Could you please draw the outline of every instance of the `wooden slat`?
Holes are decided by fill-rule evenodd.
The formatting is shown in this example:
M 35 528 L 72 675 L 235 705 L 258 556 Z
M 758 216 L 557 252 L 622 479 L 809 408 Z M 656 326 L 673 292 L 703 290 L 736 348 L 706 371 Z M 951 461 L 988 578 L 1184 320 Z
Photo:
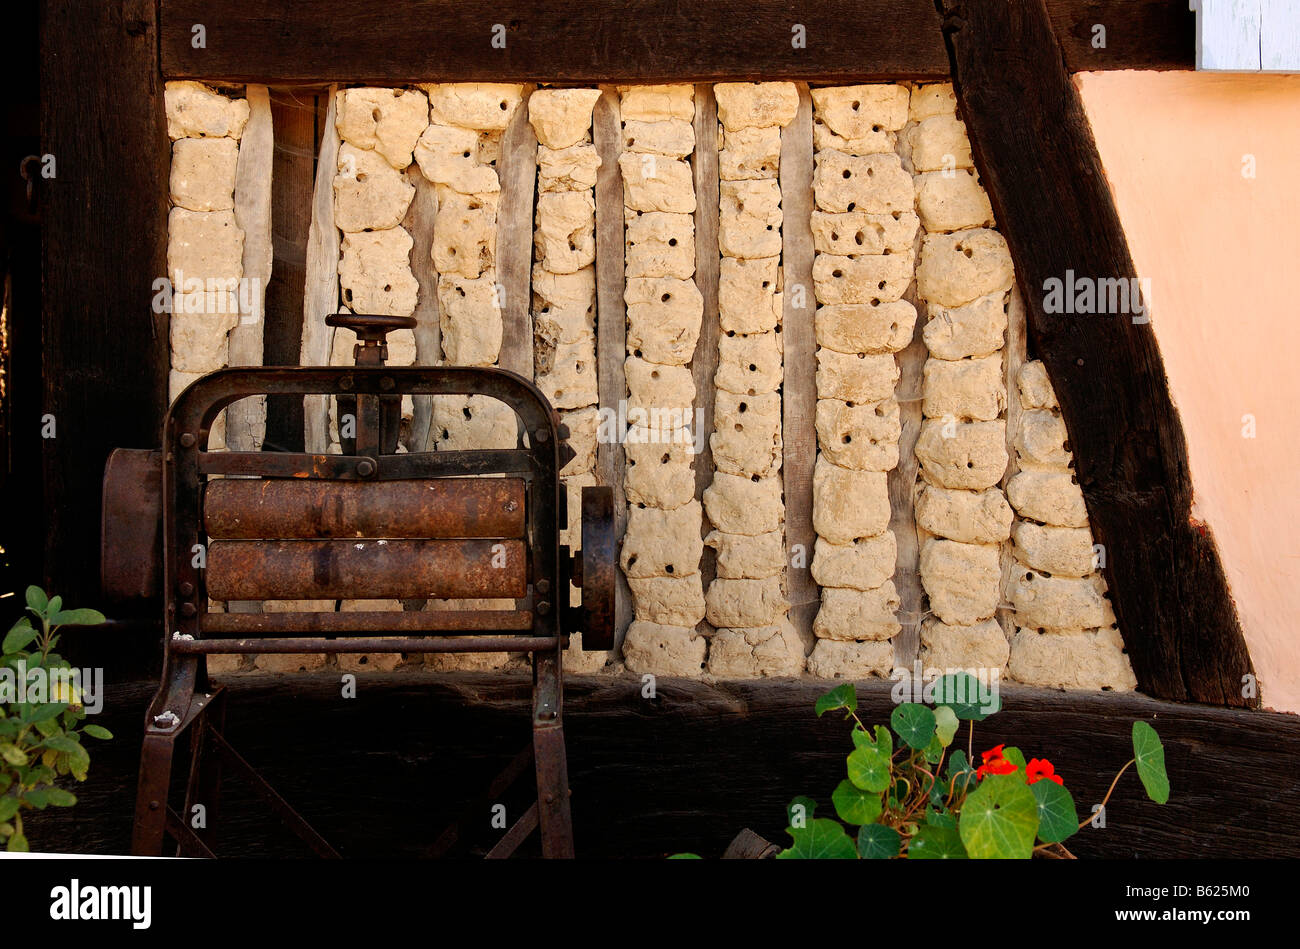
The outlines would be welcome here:
M 39 180 L 41 230 L 42 340 L 26 357 L 41 360 L 44 392 L 39 412 L 54 417 L 55 437 L 41 440 L 45 496 L 43 532 L 26 537 L 25 543 L 45 546 L 45 586 L 72 601 L 97 602 L 100 486 L 107 455 L 114 447 L 158 447 L 167 394 L 169 323 L 166 312 L 153 312 L 154 281 L 168 276 L 165 258 L 170 147 L 166 132 L 162 82 L 158 72 L 156 5 L 150 0 L 47 2 L 42 5 L 40 29 L 41 152 L 57 161 L 55 178 Z M 23 425 L 42 426 L 41 417 L 23 418 Z M 36 162 L 30 169 L 39 179 L 42 165 Z
M 714 428 L 715 387 L 714 380 L 719 358 L 719 319 L 718 302 L 720 263 L 719 242 L 719 173 L 717 101 L 710 83 L 695 84 L 693 126 L 695 145 L 691 161 L 696 205 L 694 220 L 696 267 L 694 281 L 703 299 L 703 312 L 699 337 L 691 362 L 691 372 L 695 390 L 693 433 L 699 438 L 696 428 L 703 432 L 702 449 L 694 458 L 696 499 L 703 503 L 703 493 L 713 481 L 714 468 L 709 436 Z M 701 582 L 706 592 L 716 573 L 716 551 L 706 545 L 700 563 Z M 700 527 L 705 536 L 713 527 L 705 514 Z M 707 635 L 713 628 L 703 619 L 698 626 Z
M 414 81 L 493 81 L 620 82 L 820 79 L 834 81 L 943 77 L 949 71 L 934 0 L 822 0 L 792 4 L 787 0 L 716 0 L 683 5 L 672 0 L 590 0 L 580 5 L 552 0 L 395 0 L 379 5 L 337 0 L 247 0 L 215 10 L 209 0 L 162 0 L 162 62 L 165 76 L 241 81 L 332 81 L 386 85 Z M 1071 70 L 1192 68 L 1195 22 L 1185 0 L 1051 0 L 1052 18 Z M 207 26 L 206 47 L 193 48 L 193 24 Z M 505 48 L 492 47 L 493 25 L 505 25 Z M 1105 47 L 1093 47 L 1095 24 L 1107 27 Z
M 1135 323 L 1130 314 L 1084 315 L 1045 312 L 1044 295 L 1048 280 L 1065 280 L 1068 271 L 1085 279 L 1133 279 L 1136 272 L 1078 92 L 1066 70 L 1042 0 L 942 0 L 949 12 L 944 34 L 952 51 L 957 94 L 981 178 L 1013 257 L 1026 308 L 1029 331 L 1056 391 L 1096 541 L 1104 546 L 1110 598 L 1141 690 L 1156 697 L 1238 706 L 1256 703 L 1242 695 L 1242 679 L 1254 672 L 1210 529 L 1191 518 L 1192 491 L 1186 445 L 1150 322 Z
M 622 141 L 618 90 L 613 85 L 604 85 L 593 111 L 593 141 L 601 161 L 595 187 L 596 225 L 597 361 L 599 405 L 617 413 L 626 398 L 626 316 L 624 296 L 624 225 L 623 186 L 618 161 Z M 622 443 L 601 439 L 597 452 L 597 482 L 612 487 L 616 539 L 620 546 L 627 522 L 627 507 L 624 484 L 626 461 Z M 631 591 L 621 570 L 616 570 L 615 642 L 618 649 L 632 619 Z
M 431 255 L 434 237 L 437 208 L 436 186 L 423 175 L 417 164 L 413 163 L 406 171 L 407 179 L 415 188 L 415 193 L 402 225 L 412 239 L 410 266 L 419 287 L 414 315 L 418 323 L 414 331 L 417 365 L 436 365 L 442 362 L 437 275 Z M 432 411 L 433 396 L 418 395 L 413 397 L 412 426 L 408 448 L 411 452 L 433 451 Z
M 920 580 L 919 561 L 922 538 L 916 525 L 915 502 L 920 486 L 918 476 L 920 464 L 915 452 L 922 421 L 922 386 L 924 366 L 929 354 L 922 335 L 928 316 L 925 302 L 918 296 L 914 280 L 904 297 L 918 309 L 913 336 L 907 347 L 895 355 L 900 377 L 895 387 L 900 415 L 899 463 L 887 476 L 891 512 L 890 527 L 896 542 L 896 563 L 893 581 L 900 602 L 898 617 L 902 629 L 894 641 L 895 666 L 910 670 L 919 653 L 921 624 L 925 616 L 925 592 Z
M 501 156 L 497 164 L 501 187 L 496 238 L 497 281 L 505 288 L 502 312 L 504 330 L 498 365 L 532 380 L 534 374 L 533 333 L 531 313 L 530 286 L 533 240 L 534 195 L 537 175 L 537 141 L 528 117 L 530 88 L 526 88 L 522 99 L 504 133 Z
M 333 182 L 336 173 L 340 140 L 335 124 L 337 105 L 337 85 L 328 89 L 328 103 L 317 165 L 306 259 L 302 338 L 300 361 L 305 366 L 328 366 L 333 342 L 333 329 L 325 325 L 324 316 L 338 311 L 339 299 L 338 273 L 340 238 L 334 223 Z M 306 451 L 318 453 L 325 452 L 329 444 L 328 419 L 328 396 L 310 395 L 304 397 L 304 436 Z
M 816 535 L 813 527 L 812 484 L 817 452 L 816 418 L 816 343 L 814 329 L 815 299 L 812 269 L 815 254 L 811 226 L 814 164 L 812 102 L 807 86 L 800 83 L 798 111 L 791 123 L 782 129 L 779 178 L 782 210 L 782 255 L 783 289 L 782 335 L 783 355 L 782 425 L 783 456 L 782 467 L 785 507 L 786 585 L 792 623 L 805 643 L 813 641 L 812 624 L 819 605 L 819 591 L 810 573 Z
M 1007 310 L 1008 323 L 1003 351 L 1004 380 L 1007 392 L 1006 427 L 1006 445 L 1008 465 L 999 486 L 1005 496 L 1008 482 L 1019 470 L 1015 440 L 1021 424 L 1022 409 L 1018 389 L 1018 377 L 1020 369 L 1027 360 L 1027 346 L 1024 302 L 1018 287 L 1014 286 L 1009 295 Z M 1001 583 L 999 604 L 1005 604 L 1010 579 L 1017 563 L 1013 553 L 1013 544 L 1003 543 L 1000 550 Z M 1009 642 L 1016 634 L 1015 616 L 1012 609 L 1002 606 L 997 613 L 997 618 Z
M 299 365 L 302 336 L 306 253 L 311 217 L 317 147 L 317 101 L 324 98 L 311 89 L 270 89 L 270 101 L 275 145 L 272 172 L 272 221 L 273 265 L 266 289 L 263 361 L 265 365 Z M 297 452 L 303 450 L 303 406 L 301 397 L 269 396 L 267 402 L 266 448 Z
M 239 322 L 228 334 L 229 348 L 227 364 L 231 366 L 261 366 L 264 356 L 265 294 L 273 263 L 272 210 L 274 135 L 269 92 L 265 85 L 251 84 L 244 91 L 250 114 L 239 144 L 234 199 L 236 224 L 244 231 L 243 260 L 243 278 L 249 288 L 240 294 L 241 306 Z M 260 449 L 265 436 L 266 414 L 266 396 L 240 399 L 226 410 L 226 444 L 231 450 L 248 451 Z M 250 303 L 245 312 L 244 299 Z
M 715 684 L 660 677 L 654 700 L 645 699 L 637 677 L 565 676 L 564 716 L 577 851 L 584 859 L 654 857 L 685 850 L 716 858 L 743 826 L 785 846 L 785 807 L 796 794 L 809 794 L 831 815 L 830 793 L 844 776 L 849 728 L 840 716 L 812 714 L 814 699 L 833 683 L 728 681 Z M 422 674 L 409 671 L 362 676 L 364 702 L 339 701 L 338 671 L 296 676 L 239 676 L 222 679 L 231 692 L 225 733 L 250 760 L 275 763 L 274 784 L 341 852 L 353 857 L 418 857 L 433 841 L 444 816 L 455 815 L 511 758 L 518 747 L 501 736 L 525 732 L 531 708 L 531 679 L 490 673 Z M 1293 715 L 1180 705 L 1131 694 L 1058 692 L 1003 685 L 1004 710 L 974 727 L 975 752 L 1006 742 L 1055 763 L 1083 818 L 1102 797 L 1115 773 L 1131 756 L 1131 722 L 1151 721 L 1163 740 L 1172 793 L 1165 806 L 1148 802 L 1131 767 L 1120 780 L 1107 808 L 1106 829 L 1085 828 L 1067 842 L 1079 857 L 1298 857 L 1300 850 L 1292 818 L 1300 807 L 1300 783 L 1286 779 L 1300 755 L 1300 719 Z M 123 683 L 109 678 L 100 723 L 122 738 L 98 746 L 91 779 L 78 787 L 78 806 L 25 813 L 32 843 L 50 852 L 123 853 L 130 847 L 131 808 L 139 767 L 138 729 L 158 682 Z M 302 846 L 233 782 L 223 788 L 219 852 L 231 856 L 302 856 Z M 891 682 L 858 683 L 859 716 L 870 725 L 889 721 Z M 484 819 L 463 826 L 489 843 L 496 834 Z M 345 785 L 377 805 L 359 822 L 357 793 L 338 794 Z M 82 641 L 103 634 L 89 628 Z

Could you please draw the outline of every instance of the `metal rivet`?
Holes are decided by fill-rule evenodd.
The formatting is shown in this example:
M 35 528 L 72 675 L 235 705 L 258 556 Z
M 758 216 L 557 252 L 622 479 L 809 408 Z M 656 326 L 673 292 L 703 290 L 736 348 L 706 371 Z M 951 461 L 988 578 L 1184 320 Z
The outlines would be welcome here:
M 375 463 L 369 459 L 364 459 L 357 463 L 356 470 L 357 474 L 363 477 L 369 477 L 373 475 L 375 471 Z
M 182 447 L 188 448 L 193 447 L 196 443 L 196 438 L 194 434 L 189 432 L 186 432 L 181 435 L 179 440 Z
M 395 387 L 395 381 L 390 377 L 382 377 L 380 381 L 380 388 L 384 391 L 392 391 Z
M 351 391 L 354 384 L 352 376 L 344 376 L 339 381 L 339 387 L 345 391 Z
M 178 588 L 182 596 L 189 596 L 193 594 L 195 589 L 193 584 L 188 581 L 183 581 Z
M 1085 362 L 1083 358 L 1080 358 L 1076 360 L 1076 365 L 1080 366 L 1084 366 Z
M 542 578 L 537 581 L 536 586 L 538 593 L 543 594 L 549 593 L 551 586 L 549 580 L 545 578 Z
M 543 600 L 538 603 L 536 607 L 537 614 L 544 616 L 549 614 L 551 607 L 550 601 Z
M 181 614 L 188 618 L 194 617 L 197 613 L 197 608 L 195 604 L 191 602 L 184 602 L 181 607 Z
M 158 801 L 154 800 L 149 802 L 149 810 L 155 811 L 159 809 L 160 805 Z
M 549 441 L 550 434 L 548 429 L 540 428 L 535 432 L 536 441 L 540 444 L 544 444 Z

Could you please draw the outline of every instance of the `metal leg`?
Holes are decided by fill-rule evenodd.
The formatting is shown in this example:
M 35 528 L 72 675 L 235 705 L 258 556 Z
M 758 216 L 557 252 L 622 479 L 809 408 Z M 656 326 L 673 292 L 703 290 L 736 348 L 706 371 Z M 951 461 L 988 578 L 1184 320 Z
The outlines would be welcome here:
M 180 818 L 192 828 L 195 835 L 209 851 L 214 846 L 219 808 L 222 758 L 213 747 L 212 734 L 222 732 L 225 722 L 226 690 L 217 686 L 194 727 L 191 764 L 184 806 Z M 203 827 L 192 827 L 196 805 L 203 808 Z
M 534 654 L 534 706 L 533 735 L 538 797 L 538 820 L 541 833 L 543 857 L 550 859 L 573 859 L 574 853 L 566 754 L 562 724 L 562 674 L 558 648 L 555 654 Z
M 172 733 L 147 732 L 144 739 L 133 832 L 132 853 L 137 856 L 161 856 L 167 815 L 167 797 L 177 729 Z

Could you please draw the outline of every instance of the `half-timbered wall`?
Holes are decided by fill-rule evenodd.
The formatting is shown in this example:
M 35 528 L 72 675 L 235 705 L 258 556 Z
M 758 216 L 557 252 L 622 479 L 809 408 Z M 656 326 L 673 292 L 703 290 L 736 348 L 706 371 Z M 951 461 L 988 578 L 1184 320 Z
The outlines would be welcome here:
M 897 666 L 979 669 L 1054 688 L 1131 689 L 1136 685 L 1109 604 L 1059 408 L 1042 364 L 1027 359 L 1010 255 L 978 176 L 950 85 L 890 83 L 812 88 L 775 82 L 570 88 L 454 83 L 336 89 L 325 121 L 305 297 L 355 311 L 418 317 L 419 328 L 389 336 L 389 362 L 504 366 L 530 375 L 560 412 L 576 455 L 562 473 L 574 513 L 581 487 L 601 481 L 598 446 L 618 453 L 627 514 L 619 561 L 629 589 L 630 618 L 615 654 L 571 652 L 572 667 L 690 676 L 886 676 Z M 191 379 L 239 359 L 229 342 L 240 323 L 245 231 L 237 221 L 236 163 L 249 110 L 243 91 L 180 81 L 166 91 L 172 162 L 168 257 L 178 305 L 172 321 L 172 397 Z M 474 396 L 404 402 L 400 451 L 507 447 L 517 436 L 506 407 Z M 304 314 L 302 364 L 351 364 L 353 334 L 323 326 L 329 308 Z M 339 421 L 329 400 L 308 400 L 304 435 L 338 451 Z M 621 397 L 601 399 L 601 339 L 623 339 Z M 623 220 L 622 267 L 599 266 L 597 221 Z M 601 96 L 617 115 L 617 141 L 597 140 Z M 258 657 L 266 670 L 321 665 L 333 658 Z M 508 658 L 437 656 L 440 667 L 508 665 Z M 421 660 L 382 656 L 347 657 L 353 667 L 391 668 Z M 185 287 L 191 277 L 233 282 L 229 296 Z M 296 608 L 353 610 L 374 601 L 299 603 Z M 229 604 L 230 609 L 284 609 L 284 604 Z M 562 539 L 577 548 L 576 522 Z M 602 314 L 597 299 L 623 301 Z M 392 600 L 380 608 L 422 608 Z

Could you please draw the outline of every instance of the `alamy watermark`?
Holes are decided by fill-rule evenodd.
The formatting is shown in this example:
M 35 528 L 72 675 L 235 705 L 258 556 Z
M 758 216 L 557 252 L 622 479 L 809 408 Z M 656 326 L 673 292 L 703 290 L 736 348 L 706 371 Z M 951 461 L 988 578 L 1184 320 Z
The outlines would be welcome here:
M 82 706 L 87 714 L 96 714 L 102 711 L 104 696 L 104 668 L 28 668 L 25 660 L 20 659 L 12 665 L 0 668 L 0 704 L 31 704 L 62 703 Z
M 1131 314 L 1134 325 L 1150 323 L 1151 287 L 1150 278 L 1104 278 L 1077 276 L 1073 270 L 1066 270 L 1064 278 L 1052 277 L 1043 281 L 1043 308 L 1046 313 L 1078 314 L 1082 315 Z

